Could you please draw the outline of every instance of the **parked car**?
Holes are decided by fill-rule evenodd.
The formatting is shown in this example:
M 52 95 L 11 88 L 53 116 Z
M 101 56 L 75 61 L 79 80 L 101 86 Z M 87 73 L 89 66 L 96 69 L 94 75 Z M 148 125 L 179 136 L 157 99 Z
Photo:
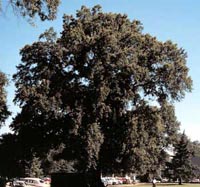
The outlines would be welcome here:
M 118 177 L 118 179 L 120 182 L 120 184 L 132 184 L 133 182 L 134 181 L 130 179 L 132 178 L 125 176 L 127 177 Z
M 120 184 L 127 184 L 127 179 L 124 177 L 119 177 L 117 178 L 119 182 L 120 180 Z
M 6 183 L 5 187 L 13 187 L 12 181 L 10 181 L 6 182 Z
M 117 184 L 123 184 L 123 181 L 121 177 L 115 177 L 116 181 L 117 179 Z
M 113 177 L 102 177 L 101 180 L 103 182 L 104 186 L 112 185 L 121 184 L 121 183 L 117 178 Z
M 12 186 L 15 187 L 26 187 L 25 181 L 22 179 L 15 179 L 14 181 L 13 179 Z
M 200 179 L 196 178 L 193 179 L 189 182 L 194 183 L 199 183 L 200 181 Z
M 102 176 L 101 180 L 105 187 L 109 185 L 107 179 L 103 177 Z
M 45 183 L 45 181 L 39 178 L 32 178 L 26 177 L 28 178 L 24 178 L 24 181 L 26 186 L 24 187 L 50 187 L 50 184 Z
M 42 181 L 43 179 L 45 183 L 50 184 L 51 182 L 51 178 L 50 177 L 46 177 L 42 179 Z
M 119 180 L 118 180 L 114 177 L 112 177 L 108 180 L 110 180 L 112 185 L 120 184 Z

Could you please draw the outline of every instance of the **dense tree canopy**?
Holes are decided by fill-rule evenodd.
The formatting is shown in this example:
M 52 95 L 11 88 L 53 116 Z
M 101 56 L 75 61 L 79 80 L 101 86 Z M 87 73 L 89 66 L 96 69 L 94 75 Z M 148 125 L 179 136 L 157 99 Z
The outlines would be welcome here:
M 22 145 L 24 144 L 19 144 L 17 139 L 17 135 L 13 134 L 2 134 L 0 140 L 0 166 L 1 164 L 0 171 L 0 175 L 3 177 L 7 177 L 9 178 L 18 176 L 22 176 L 22 175 L 24 172 L 25 164 L 23 159 L 24 157 L 22 150 Z M 11 168 L 13 169 L 10 169 Z
M 194 151 L 194 155 L 198 157 L 200 157 L 200 142 L 198 141 L 193 141 L 195 142 L 191 142 L 191 146 Z
M 169 168 L 172 172 L 174 178 L 179 180 L 179 184 L 182 184 L 182 180 L 187 180 L 191 179 L 194 174 L 194 167 L 192 163 L 192 160 L 193 152 L 190 147 L 189 143 L 190 143 L 185 133 L 183 133 L 178 142 L 174 145 L 175 149 L 174 150 L 175 154 L 173 157 Z
M 23 17 L 27 18 L 30 20 L 36 17 L 37 15 L 42 21 L 47 20 L 52 20 L 56 18 L 56 15 L 58 7 L 60 3 L 60 0 L 12 0 L 4 1 L 0 0 L 0 10 L 3 11 L 4 11 L 2 7 L 3 6 L 7 7 L 8 5 L 12 6 L 13 10 L 15 14 L 19 14 Z
M 7 96 L 5 88 L 7 86 L 8 82 L 6 75 L 4 73 L 0 72 L 0 127 L 2 126 L 7 118 L 10 114 L 10 111 L 9 113 L 6 101 L 6 96 Z
M 11 127 L 23 142 L 26 151 L 37 156 L 43 156 L 52 148 L 61 144 L 65 147 L 61 155 L 63 159 L 70 161 L 75 160 L 75 168 L 84 172 L 93 170 L 127 172 L 135 171 L 139 173 L 152 172 L 163 162 L 164 148 L 173 141 L 179 128 L 179 124 L 176 119 L 172 102 L 181 100 L 186 92 L 191 90 L 191 82 L 186 64 L 186 52 L 170 41 L 161 42 L 148 34 L 142 34 L 142 24 L 138 20 L 130 21 L 125 15 L 102 12 L 99 6 L 89 9 L 83 6 L 77 13 L 76 17 L 64 15 L 62 37 L 55 40 L 39 41 L 24 47 L 21 51 L 22 61 L 17 68 L 17 72 L 14 76 L 17 90 L 15 100 L 23 110 L 15 118 Z

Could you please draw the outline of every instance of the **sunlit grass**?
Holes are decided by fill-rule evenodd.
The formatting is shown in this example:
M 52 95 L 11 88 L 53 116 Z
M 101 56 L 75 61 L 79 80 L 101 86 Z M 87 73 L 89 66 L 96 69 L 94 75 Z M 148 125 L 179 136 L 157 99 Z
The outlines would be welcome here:
M 184 184 L 180 185 L 176 184 L 178 183 L 157 183 L 156 187 L 199 187 L 200 185 L 200 184 L 182 183 Z M 140 183 L 136 184 L 122 185 L 111 185 L 108 187 L 152 187 L 152 184 L 150 183 L 144 183 L 146 184 L 142 183 Z

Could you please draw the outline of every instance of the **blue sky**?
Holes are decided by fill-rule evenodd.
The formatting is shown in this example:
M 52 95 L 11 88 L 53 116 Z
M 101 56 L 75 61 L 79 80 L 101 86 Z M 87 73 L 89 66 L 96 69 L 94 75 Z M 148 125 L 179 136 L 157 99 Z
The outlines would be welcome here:
M 116 0 L 64 0 L 59 8 L 57 19 L 52 22 L 40 22 L 36 20 L 37 27 L 33 27 L 24 20 L 22 18 L 14 16 L 9 8 L 1 15 L 0 20 L 0 70 L 6 73 L 11 80 L 12 75 L 16 70 L 16 65 L 20 63 L 20 58 L 19 51 L 24 45 L 32 43 L 37 40 L 39 35 L 47 29 L 53 26 L 58 33 L 62 31 L 62 17 L 64 13 L 69 14 L 74 14 L 83 5 L 91 7 L 99 3 L 102 7 L 104 12 L 111 12 L 127 14 L 130 20 L 136 19 L 141 21 L 144 28 L 143 32 L 157 37 L 157 39 L 162 41 L 171 40 L 179 46 L 185 49 L 188 55 L 187 64 L 190 70 L 189 73 L 193 80 L 193 89 L 192 93 L 187 93 L 185 98 L 179 103 L 175 103 L 177 119 L 181 122 L 181 127 L 191 139 L 200 141 L 200 137 L 198 134 L 200 131 L 200 78 L 199 79 L 200 71 L 199 63 L 200 59 L 200 13 L 199 9 L 200 5 L 200 1 L 190 0 L 192 1 L 184 0 Z M 17 106 L 14 106 L 12 101 L 14 97 L 14 86 L 11 81 L 7 89 L 8 95 L 8 104 L 10 109 L 13 113 L 14 116 L 18 110 Z M 0 131 L 2 133 L 8 131 L 8 127 L 6 124 Z M 8 125 L 11 120 L 11 117 L 7 122 Z

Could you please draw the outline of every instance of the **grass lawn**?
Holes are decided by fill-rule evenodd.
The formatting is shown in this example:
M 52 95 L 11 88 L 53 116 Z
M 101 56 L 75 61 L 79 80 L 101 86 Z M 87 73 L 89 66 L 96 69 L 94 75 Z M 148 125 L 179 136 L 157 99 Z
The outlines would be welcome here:
M 200 184 L 182 183 L 184 184 L 180 185 L 174 183 L 158 183 L 157 182 L 156 187 L 199 187 L 200 185 Z M 107 187 L 152 187 L 152 184 L 150 183 L 139 183 L 137 184 L 121 185 L 110 185 Z

